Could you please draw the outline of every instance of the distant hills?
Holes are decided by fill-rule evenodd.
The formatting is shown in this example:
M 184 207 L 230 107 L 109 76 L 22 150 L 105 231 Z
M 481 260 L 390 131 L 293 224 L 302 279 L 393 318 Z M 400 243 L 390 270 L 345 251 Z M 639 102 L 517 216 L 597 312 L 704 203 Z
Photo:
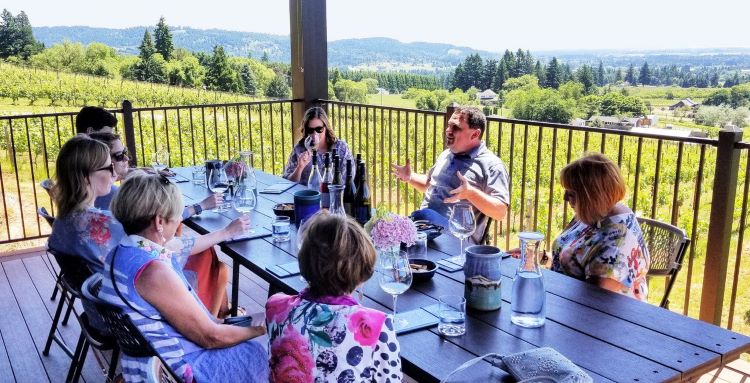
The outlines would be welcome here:
M 370 38 L 328 41 L 329 66 L 343 68 L 353 67 L 376 70 L 401 70 L 424 73 L 451 69 L 464 60 L 468 54 L 479 53 L 484 59 L 498 58 L 506 48 L 516 51 L 518 47 L 499 47 L 497 53 L 447 44 L 418 42 L 405 43 L 389 38 L 376 37 Z M 750 69 L 750 48 L 720 48 L 710 49 L 648 51 L 532 51 L 533 56 L 545 62 L 554 56 L 574 68 L 584 63 L 595 64 L 602 60 L 605 66 L 627 67 L 631 63 L 639 67 L 645 59 L 652 65 L 703 66 L 720 66 L 739 69 Z M 261 57 L 266 52 L 271 61 L 290 62 L 289 36 L 211 29 L 207 30 L 184 27 L 172 27 L 174 45 L 191 51 L 210 52 L 214 45 L 223 45 L 229 55 Z M 120 53 L 136 54 L 145 28 L 153 32 L 154 27 L 135 27 L 123 29 L 99 28 L 79 26 L 57 26 L 53 27 L 34 27 L 33 31 L 36 38 L 48 46 L 67 40 L 84 44 L 100 42 L 115 48 Z

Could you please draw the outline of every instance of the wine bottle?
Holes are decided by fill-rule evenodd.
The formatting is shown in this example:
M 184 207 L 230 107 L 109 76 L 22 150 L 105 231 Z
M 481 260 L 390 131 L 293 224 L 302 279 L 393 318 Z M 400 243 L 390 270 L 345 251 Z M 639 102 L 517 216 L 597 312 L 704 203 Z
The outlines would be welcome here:
M 329 209 L 330 204 L 329 195 L 329 191 L 328 186 L 332 183 L 333 177 L 333 173 L 331 169 L 331 161 L 330 157 L 327 152 L 324 161 L 324 166 L 325 166 L 321 184 L 320 186 L 321 196 L 321 208 Z
M 338 155 L 334 155 L 333 160 L 333 177 L 332 184 L 337 185 L 343 185 L 342 175 L 341 174 L 340 159 Z
M 354 212 L 355 218 L 359 223 L 364 225 L 371 217 L 371 210 L 370 191 L 367 182 L 367 178 L 365 166 L 363 163 L 358 166 L 357 174 L 359 175 L 360 183 L 357 188 L 354 200 Z
M 352 174 L 352 160 L 351 158 L 347 160 L 346 169 L 346 179 L 344 193 L 343 197 L 344 207 L 346 214 L 352 217 L 354 217 L 353 207 L 356 190 L 355 182 L 354 182 Z
M 321 189 L 321 182 L 322 178 L 318 167 L 317 150 L 312 149 L 312 167 L 307 183 L 308 188 L 311 190 L 315 190 L 320 191 Z

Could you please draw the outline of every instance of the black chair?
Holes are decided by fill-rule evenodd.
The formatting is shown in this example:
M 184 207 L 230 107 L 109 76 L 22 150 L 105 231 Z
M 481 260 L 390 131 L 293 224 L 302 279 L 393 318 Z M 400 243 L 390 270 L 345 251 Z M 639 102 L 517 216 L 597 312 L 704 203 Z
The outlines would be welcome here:
M 64 254 L 51 249 L 46 250 L 53 255 L 60 268 L 60 275 L 59 279 L 61 295 L 43 352 L 43 355 L 48 356 L 53 341 L 59 345 L 63 350 L 67 354 L 72 358 L 74 354 L 56 334 L 58 324 L 64 307 L 68 304 L 68 309 L 62 324 L 66 325 L 70 315 L 74 306 L 75 299 L 80 297 L 80 290 L 84 281 L 92 274 L 85 261 L 81 258 L 73 255 Z
M 84 298 L 91 302 L 96 309 L 111 335 L 115 340 L 121 353 L 131 357 L 155 357 L 159 358 L 163 369 L 166 369 L 176 382 L 182 381 L 161 357 L 125 312 L 120 308 L 104 301 L 97 297 L 96 284 L 96 280 L 102 278 L 98 275 L 95 275 L 85 282 L 82 292 Z
M 107 382 L 113 382 L 115 377 L 116 369 L 119 357 L 119 348 L 115 339 L 105 329 L 104 322 L 94 304 L 82 291 L 91 291 L 97 294 L 101 284 L 102 275 L 94 274 L 83 282 L 80 291 L 79 297 L 84 307 L 85 312 L 77 316 L 81 327 L 81 332 L 66 381 L 76 383 L 80 378 L 89 347 L 93 347 L 101 351 L 112 351 L 111 357 L 107 371 Z M 92 321 L 96 321 L 96 325 L 92 325 Z
M 153 356 L 149 361 L 149 373 L 147 382 L 152 383 L 180 383 L 181 379 L 175 375 L 169 366 L 165 365 L 159 357 Z
M 648 218 L 638 217 L 638 221 L 642 230 L 644 239 L 650 255 L 651 263 L 648 276 L 663 276 L 667 278 L 664 294 L 660 303 L 660 307 L 668 308 L 669 302 L 668 298 L 675 281 L 677 274 L 681 267 L 682 260 L 690 244 L 690 240 L 687 236 L 684 230 L 669 224 Z
M 56 282 L 53 291 L 53 293 L 50 299 L 53 301 L 55 300 L 58 292 L 61 288 L 61 271 L 55 269 L 50 252 L 46 252 L 48 261 L 51 267 L 53 272 L 56 276 Z M 37 210 L 37 214 L 42 218 L 52 227 L 56 218 L 48 212 L 45 207 L 41 207 Z

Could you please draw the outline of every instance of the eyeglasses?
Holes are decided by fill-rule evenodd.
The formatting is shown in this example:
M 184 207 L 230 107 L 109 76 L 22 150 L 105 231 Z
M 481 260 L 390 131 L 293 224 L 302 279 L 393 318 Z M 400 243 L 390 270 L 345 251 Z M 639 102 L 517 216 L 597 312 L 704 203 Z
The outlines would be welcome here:
M 566 201 L 570 203 L 575 201 L 575 193 L 572 191 L 566 190 L 564 191 L 563 200 Z
M 103 170 L 108 170 L 113 178 L 115 175 L 115 170 L 113 162 L 108 165 L 94 170 L 94 172 L 95 172 Z
M 162 185 L 169 185 L 170 183 L 169 179 L 165 176 L 163 174 L 159 174 L 159 178 Z
M 112 153 L 111 155 L 112 159 L 116 162 L 120 162 L 127 161 L 128 159 L 128 153 L 127 148 L 126 148 L 121 151 L 116 153 Z
M 306 127 L 305 129 L 305 133 L 308 135 L 313 133 L 313 131 L 317 133 L 321 133 L 324 131 L 325 127 L 326 126 L 319 126 L 315 127 Z

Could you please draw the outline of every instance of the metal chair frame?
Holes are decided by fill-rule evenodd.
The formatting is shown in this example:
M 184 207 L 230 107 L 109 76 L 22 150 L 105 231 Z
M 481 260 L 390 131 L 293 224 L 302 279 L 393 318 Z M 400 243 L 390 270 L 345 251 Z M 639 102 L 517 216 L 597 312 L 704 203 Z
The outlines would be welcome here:
M 663 276 L 667 278 L 664 294 L 660 302 L 660 307 L 668 308 L 669 302 L 668 298 L 674 284 L 677 275 L 682 265 L 682 261 L 687 250 L 690 244 L 690 240 L 687 236 L 684 230 L 672 225 L 663 222 L 648 218 L 638 217 L 639 224 L 643 233 L 644 241 L 651 257 L 651 266 L 648 273 L 648 277 L 659 276 Z

